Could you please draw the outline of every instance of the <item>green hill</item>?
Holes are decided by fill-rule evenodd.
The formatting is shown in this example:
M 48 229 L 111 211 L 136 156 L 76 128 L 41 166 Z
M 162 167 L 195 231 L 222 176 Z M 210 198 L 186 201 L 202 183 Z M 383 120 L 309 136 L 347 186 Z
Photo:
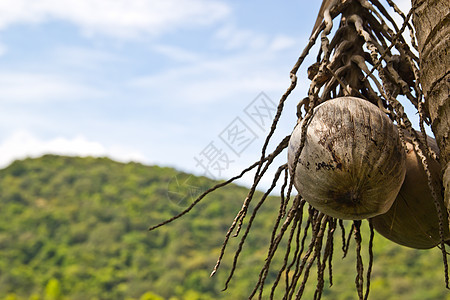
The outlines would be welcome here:
M 79 158 L 47 155 L 40 158 L 16 161 L 0 172 L 0 299 L 81 299 L 190 299 L 246 299 L 254 285 L 267 252 L 267 245 L 278 209 L 278 199 L 271 197 L 260 211 L 243 252 L 236 275 L 227 291 L 221 291 L 231 265 L 233 251 L 240 239 L 233 239 L 219 271 L 213 278 L 208 277 L 217 258 L 226 232 L 247 193 L 246 189 L 235 185 L 219 190 L 208 197 L 183 218 L 149 233 L 148 227 L 173 216 L 189 204 L 193 196 L 215 184 L 210 179 L 177 172 L 173 169 L 132 163 L 124 164 L 105 158 Z M 449 296 L 444 284 L 441 254 L 437 249 L 421 251 L 398 246 L 377 235 L 374 244 L 375 262 L 369 299 L 444 299 Z M 333 272 L 334 286 L 324 291 L 323 299 L 357 299 L 354 287 L 355 267 L 353 255 L 341 260 L 340 241 L 336 237 Z M 315 285 L 313 273 L 304 299 L 311 299 Z

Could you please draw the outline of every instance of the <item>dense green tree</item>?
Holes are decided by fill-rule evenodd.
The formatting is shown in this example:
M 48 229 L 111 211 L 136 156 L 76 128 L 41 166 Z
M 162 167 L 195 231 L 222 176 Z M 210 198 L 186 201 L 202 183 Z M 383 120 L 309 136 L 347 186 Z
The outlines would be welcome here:
M 241 205 L 246 193 L 246 188 L 233 186 L 223 189 L 205 199 L 198 207 L 182 219 L 149 233 L 148 226 L 171 217 L 184 208 L 167 197 L 171 179 L 175 176 L 190 177 L 171 169 L 134 163 L 122 164 L 103 158 L 78 158 L 46 155 L 40 158 L 17 161 L 0 172 L 0 299 L 13 294 L 18 300 L 59 299 L 75 300 L 96 299 L 138 299 L 150 291 L 164 299 L 246 299 L 255 282 L 267 253 L 267 245 L 273 223 L 279 208 L 279 201 L 275 196 L 264 204 L 254 222 L 254 228 L 243 250 L 238 269 L 227 291 L 221 291 L 232 262 L 232 255 L 239 241 L 233 238 L 218 273 L 212 278 L 208 277 L 218 255 L 225 233 Z M 439 250 L 419 251 L 399 246 L 377 235 L 374 244 L 375 265 L 373 270 L 371 299 L 420 299 L 445 299 L 447 294 L 442 284 L 441 256 Z M 323 299 L 354 299 L 354 249 L 341 261 L 340 242 L 336 239 L 333 269 L 334 287 L 325 289 Z M 202 177 L 192 177 L 192 183 L 201 190 L 210 187 L 214 182 Z M 313 297 L 314 285 L 306 289 L 305 300 Z M 274 268 L 282 262 L 282 256 L 274 260 Z M 271 272 L 268 284 L 275 278 Z
M 164 300 L 164 298 L 162 298 L 162 297 L 155 294 L 151 292 L 146 292 L 146 293 L 142 295 L 139 299 L 140 300 Z
M 45 291 L 45 300 L 61 300 L 62 298 L 62 294 L 61 285 L 58 279 L 53 278 L 51 279 L 50 279 L 46 286 Z

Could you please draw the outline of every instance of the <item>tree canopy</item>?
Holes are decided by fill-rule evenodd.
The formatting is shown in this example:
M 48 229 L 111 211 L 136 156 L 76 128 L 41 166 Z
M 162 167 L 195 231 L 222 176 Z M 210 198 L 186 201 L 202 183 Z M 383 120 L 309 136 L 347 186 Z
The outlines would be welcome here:
M 192 176 L 173 169 L 132 163 L 123 164 L 104 158 L 82 158 L 47 155 L 40 158 L 16 161 L 0 172 L 0 299 L 147 299 L 246 299 L 256 280 L 267 253 L 267 246 L 274 220 L 279 208 L 279 198 L 271 197 L 261 208 L 248 241 L 244 246 L 242 257 L 234 279 L 226 291 L 222 292 L 232 261 L 232 254 L 238 245 L 238 239 L 231 240 L 230 249 L 215 277 L 208 277 L 220 251 L 224 234 L 247 192 L 246 188 L 232 185 L 214 192 L 194 210 L 183 218 L 152 232 L 148 232 L 149 226 L 171 217 L 185 207 L 167 192 L 173 190 L 172 184 L 175 177 L 179 183 L 189 182 L 189 186 L 203 191 L 216 183 L 206 178 Z M 401 247 L 376 234 L 373 249 L 376 261 L 372 274 L 370 299 L 445 299 L 447 293 L 442 286 L 441 253 L 436 249 L 422 251 Z M 337 238 L 333 261 L 333 288 L 329 289 L 329 279 L 326 275 L 323 299 L 354 299 L 354 244 L 350 245 L 349 256 L 343 259 Z M 311 299 L 315 286 L 307 286 L 305 299 Z M 281 265 L 283 257 L 275 257 L 274 264 Z M 275 279 L 276 273 L 269 273 L 269 283 Z M 255 197 L 262 197 L 258 191 Z

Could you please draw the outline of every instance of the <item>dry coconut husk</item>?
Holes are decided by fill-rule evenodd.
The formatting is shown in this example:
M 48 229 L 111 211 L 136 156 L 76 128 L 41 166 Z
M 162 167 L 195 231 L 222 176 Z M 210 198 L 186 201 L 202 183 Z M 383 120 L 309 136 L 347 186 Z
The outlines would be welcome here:
M 421 161 L 413 145 L 411 136 L 404 131 L 405 135 L 406 149 L 406 174 L 405 179 L 398 195 L 391 208 L 387 213 L 374 217 L 372 221 L 375 230 L 385 237 L 394 242 L 408 247 L 420 249 L 428 249 L 436 246 L 440 243 L 439 224 L 439 218 L 432 194 L 428 185 L 427 177 Z M 431 156 L 428 160 L 428 165 L 432 178 L 432 183 L 435 188 L 438 200 L 443 216 L 444 239 L 449 241 L 450 237 L 448 219 L 442 196 L 440 192 L 442 188 L 440 177 L 441 167 L 438 161 Z M 435 153 L 439 153 L 439 149 L 435 140 L 428 136 L 427 141 L 428 145 Z
M 397 195 L 403 182 L 405 174 L 405 153 L 396 127 L 386 114 L 373 104 L 365 100 L 354 97 L 341 97 L 326 101 L 315 108 L 306 130 L 306 138 L 304 146 L 299 157 L 297 152 L 301 143 L 302 125 L 306 118 L 295 127 L 290 139 L 288 153 L 288 163 L 291 174 L 296 163 L 294 184 L 300 195 L 312 206 L 323 213 L 336 218 L 357 220 L 372 217 L 388 211 Z

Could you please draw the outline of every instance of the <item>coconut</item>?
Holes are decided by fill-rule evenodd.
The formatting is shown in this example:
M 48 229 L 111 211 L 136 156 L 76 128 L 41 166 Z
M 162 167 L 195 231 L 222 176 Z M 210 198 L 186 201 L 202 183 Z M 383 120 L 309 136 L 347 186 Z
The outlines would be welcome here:
M 406 146 L 406 174 L 405 179 L 398 195 L 391 208 L 387 213 L 377 216 L 372 219 L 373 225 L 377 232 L 392 241 L 405 246 L 420 249 L 426 249 L 434 247 L 440 243 L 439 226 L 439 219 L 434 200 L 428 185 L 428 179 L 423 167 L 422 163 L 413 145 L 411 136 L 404 130 Z M 444 239 L 449 241 L 450 237 L 447 213 L 441 193 L 442 186 L 440 178 L 441 167 L 439 162 L 432 158 L 428 160 L 428 165 L 432 178 L 432 183 L 437 194 L 439 203 L 443 216 Z M 434 152 L 439 153 L 439 149 L 435 140 L 431 137 L 427 137 L 428 145 Z
M 305 119 L 296 126 L 291 136 L 288 149 L 288 165 L 292 177 L 295 165 L 294 186 L 302 197 L 312 206 L 325 214 L 336 218 L 357 220 L 372 217 L 388 211 L 397 195 L 403 182 L 405 174 L 405 153 L 400 140 L 396 126 L 392 122 L 378 107 L 363 99 L 352 97 L 341 97 L 324 102 L 315 108 L 307 126 L 305 143 L 299 158 L 295 159 L 301 142 L 302 126 Z

